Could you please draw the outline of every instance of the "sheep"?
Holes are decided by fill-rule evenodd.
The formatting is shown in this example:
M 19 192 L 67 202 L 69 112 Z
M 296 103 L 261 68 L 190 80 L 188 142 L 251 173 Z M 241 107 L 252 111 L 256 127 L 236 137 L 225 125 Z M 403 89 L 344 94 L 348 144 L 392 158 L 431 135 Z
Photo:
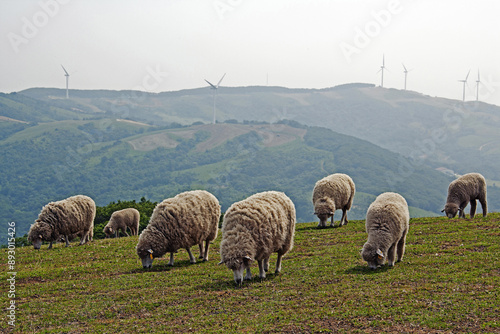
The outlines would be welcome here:
M 485 179 L 480 173 L 468 173 L 451 182 L 448 188 L 448 193 L 446 203 L 444 209 L 440 212 L 445 212 L 448 218 L 454 218 L 459 211 L 459 218 L 465 218 L 465 214 L 464 210 L 470 201 L 471 206 L 470 211 L 470 219 L 474 218 L 477 204 L 476 199 L 481 203 L 483 213 L 483 217 L 487 215 L 487 187 Z
M 157 205 L 153 212 L 148 225 L 141 233 L 136 248 L 137 253 L 142 262 L 143 268 L 151 268 L 154 258 L 163 256 L 166 252 L 170 252 L 170 259 L 168 266 L 174 266 L 174 253 L 183 247 L 188 252 L 191 263 L 197 263 L 189 248 L 198 244 L 200 252 L 199 258 L 208 261 L 209 244 L 217 237 L 218 227 L 221 211 L 219 202 L 215 196 L 205 190 L 196 190 L 181 193 L 172 198 L 166 199 Z M 206 244 L 203 250 L 203 240 Z
M 134 208 L 127 208 L 113 212 L 108 223 L 104 228 L 103 231 L 106 235 L 106 237 L 110 237 L 114 232 L 115 237 L 119 237 L 120 230 L 128 237 L 127 228 L 129 228 L 132 235 L 138 235 L 139 224 L 140 218 L 140 214 L 138 210 Z
M 368 238 L 362 249 L 362 258 L 366 261 L 371 269 L 375 269 L 379 266 L 383 265 L 387 258 L 388 266 L 394 266 L 394 260 L 397 251 L 397 262 L 401 261 L 404 255 L 406 238 L 409 228 L 409 212 L 406 200 L 399 194 L 390 192 L 386 192 L 378 196 L 375 200 L 369 207 L 367 211 L 365 225 Z
M 60 236 L 64 236 L 67 248 L 69 245 L 69 237 L 73 234 L 81 233 L 80 245 L 92 240 L 94 220 L 96 212 L 95 202 L 90 197 L 82 195 L 78 195 L 56 202 L 51 202 L 43 207 L 37 219 L 28 232 L 28 239 L 33 245 L 35 249 L 40 249 L 43 241 L 50 241 L 49 249 L 51 249 L 53 242 L 59 240 Z
M 250 280 L 252 277 L 250 267 L 251 262 L 257 259 L 259 268 L 259 277 L 264 279 L 269 268 L 269 259 L 272 252 L 277 252 L 277 259 L 275 273 L 278 274 L 281 270 L 282 257 L 293 247 L 296 219 L 295 205 L 283 192 L 269 191 L 255 194 L 242 201 L 232 204 L 224 216 L 222 228 L 222 240 L 220 246 L 221 264 L 225 264 L 234 273 L 234 280 L 237 285 L 241 285 L 243 279 Z M 243 274 L 246 269 L 246 276 L 243 278 Z
M 342 216 L 338 227 L 348 224 L 347 211 L 351 209 L 355 193 L 355 185 L 352 179 L 346 174 L 337 173 L 328 176 L 316 182 L 313 192 L 313 196 L 314 214 L 318 216 L 319 220 L 318 228 L 326 227 L 326 223 L 329 217 L 331 217 L 331 226 L 334 227 L 334 214 L 337 209 L 342 209 Z

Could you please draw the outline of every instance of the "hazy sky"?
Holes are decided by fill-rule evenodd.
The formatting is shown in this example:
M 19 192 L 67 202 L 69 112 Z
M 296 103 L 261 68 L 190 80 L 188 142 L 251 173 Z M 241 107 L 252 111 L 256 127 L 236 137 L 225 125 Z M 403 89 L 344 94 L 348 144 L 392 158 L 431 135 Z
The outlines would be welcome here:
M 380 84 L 380 67 L 385 54 L 384 87 L 402 89 L 404 84 L 403 63 L 409 69 L 407 88 L 429 95 L 462 100 L 462 79 L 470 72 L 465 100 L 475 100 L 478 68 L 481 74 L 480 100 L 500 105 L 500 1 L 412 0 L 357 1 L 349 0 L 183 0 L 0 0 L 0 92 L 12 92 L 34 87 L 66 87 L 62 63 L 70 74 L 70 89 L 137 89 L 156 92 L 177 90 L 207 86 L 203 78 L 216 83 L 223 74 L 228 73 L 220 86 L 268 85 L 295 88 L 322 88 L 355 82 Z

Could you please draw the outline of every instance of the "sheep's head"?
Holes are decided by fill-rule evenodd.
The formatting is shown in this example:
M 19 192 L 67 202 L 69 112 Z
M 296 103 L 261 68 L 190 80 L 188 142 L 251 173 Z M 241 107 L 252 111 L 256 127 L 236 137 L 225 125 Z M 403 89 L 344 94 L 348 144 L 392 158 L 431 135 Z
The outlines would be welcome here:
M 143 268 L 152 268 L 152 266 L 154 258 L 154 251 L 151 249 L 144 250 L 140 250 L 138 249 L 137 251 L 138 255 L 142 262 Z
M 328 219 L 334 215 L 335 210 L 336 210 L 334 201 L 332 199 L 324 197 L 317 200 L 314 204 L 315 210 L 314 214 L 320 219 L 320 223 L 325 224 Z
M 381 266 L 384 264 L 386 256 L 385 255 L 383 251 L 373 245 L 369 243 L 365 243 L 361 252 L 362 257 L 366 262 L 367 260 L 368 266 L 372 269 L 377 269 L 377 267 Z
M 28 234 L 28 241 L 32 243 L 35 249 L 40 249 L 43 241 L 51 241 L 51 238 L 53 229 L 51 225 L 42 221 L 37 221 L 31 227 Z
M 114 232 L 112 228 L 113 227 L 107 226 L 105 226 L 103 230 L 104 234 L 105 232 L 106 237 L 110 237 Z
M 453 203 L 446 203 L 444 209 L 440 212 L 445 212 L 446 216 L 451 219 L 455 217 L 457 213 L 461 210 L 457 204 Z
M 228 268 L 229 269 L 233 271 L 234 278 L 235 282 L 237 285 L 241 285 L 243 281 L 244 277 L 243 277 L 245 270 L 250 268 L 250 265 L 253 260 L 251 257 L 247 256 L 242 256 L 244 257 L 233 258 L 227 259 L 220 262 L 219 264 L 225 264 Z

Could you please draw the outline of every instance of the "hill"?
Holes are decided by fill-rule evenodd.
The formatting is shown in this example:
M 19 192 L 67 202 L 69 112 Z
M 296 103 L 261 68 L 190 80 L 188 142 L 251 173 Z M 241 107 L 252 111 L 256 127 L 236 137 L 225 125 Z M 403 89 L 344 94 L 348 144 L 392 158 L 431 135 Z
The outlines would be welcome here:
M 393 267 L 371 271 L 360 257 L 359 250 L 366 240 L 363 221 L 353 221 L 340 229 L 315 229 L 315 223 L 299 224 L 296 229 L 294 249 L 284 257 L 281 274 L 269 273 L 264 281 L 257 278 L 244 282 L 241 288 L 235 288 L 232 271 L 218 264 L 221 232 L 211 247 L 209 261 L 190 264 L 185 250 L 179 250 L 174 267 L 167 267 L 168 257 L 155 259 L 152 269 L 144 270 L 135 252 L 137 237 L 101 240 L 82 246 L 71 245 L 68 249 L 57 243 L 51 251 L 44 245 L 38 252 L 29 246 L 15 249 L 17 277 L 15 277 L 16 333 L 38 332 L 43 333 L 71 332 L 142 333 L 160 332 L 177 333 L 195 332 L 212 333 L 319 333 L 324 332 L 349 333 L 498 333 L 500 329 L 498 316 L 500 273 L 500 246 L 498 242 L 500 214 L 496 213 L 483 218 L 469 219 L 425 218 L 411 219 L 404 260 Z M 7 320 L 0 323 L 1 332 L 9 331 Z M 0 264 L 3 272 L 8 272 L 6 260 Z M 255 277 L 257 266 L 253 262 L 252 271 Z M 270 262 L 272 268 L 276 258 L 274 254 Z M 1 250 L 4 259 L 8 250 Z
M 217 119 L 222 122 L 233 119 L 241 122 L 245 120 L 275 123 L 284 119 L 292 120 L 309 126 L 322 126 L 337 132 L 366 140 L 404 156 L 408 165 L 424 164 L 436 168 L 441 167 L 452 170 L 459 175 L 476 170 L 492 181 L 500 181 L 500 107 L 480 102 L 465 102 L 427 96 L 416 92 L 383 88 L 368 84 L 349 84 L 324 89 L 289 89 L 281 87 L 222 87 L 218 90 L 217 105 Z M 71 103 L 64 98 L 65 90 L 39 88 L 27 90 L 19 93 L 60 108 L 113 115 L 151 124 L 164 125 L 174 122 L 185 125 L 197 122 L 212 122 L 212 91 L 207 88 L 194 89 L 154 94 L 134 91 L 72 91 Z
M 443 206 L 450 177 L 424 166 L 417 168 L 408 176 L 397 169 L 399 156 L 365 141 L 336 133 L 324 128 L 302 126 L 297 124 L 227 123 L 163 129 L 136 122 L 120 120 L 101 119 L 97 120 L 69 120 L 38 124 L 17 132 L 0 142 L 0 151 L 10 158 L 0 161 L 0 166 L 4 172 L 0 176 L 2 191 L 0 198 L 0 220 L 17 222 L 19 235 L 26 233 L 30 225 L 36 218 L 42 206 L 49 202 L 77 194 L 90 195 L 100 207 L 116 200 L 137 200 L 143 197 L 156 202 L 186 190 L 203 189 L 210 191 L 219 198 L 224 211 L 234 202 L 260 191 L 272 190 L 285 191 L 295 203 L 299 221 L 315 220 L 311 201 L 313 186 L 318 179 L 335 172 L 345 172 L 354 179 L 357 189 L 354 205 L 349 215 L 352 219 L 362 219 L 369 204 L 380 192 L 392 190 L 403 194 L 410 204 L 412 216 L 438 215 Z M 491 202 L 490 211 L 496 207 Z

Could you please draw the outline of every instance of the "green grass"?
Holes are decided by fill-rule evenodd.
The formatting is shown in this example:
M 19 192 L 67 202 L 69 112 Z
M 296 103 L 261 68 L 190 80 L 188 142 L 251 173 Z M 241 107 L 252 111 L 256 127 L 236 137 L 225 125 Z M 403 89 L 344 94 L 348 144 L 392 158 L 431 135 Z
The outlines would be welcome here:
M 405 258 L 393 268 L 385 267 L 375 271 L 369 270 L 358 252 L 366 240 L 363 221 L 352 221 L 343 228 L 316 229 L 316 223 L 297 224 L 294 249 L 284 258 L 281 275 L 270 274 L 263 280 L 256 278 L 235 288 L 232 272 L 218 264 L 221 232 L 212 246 L 210 261 L 191 265 L 184 249 L 176 254 L 174 267 L 167 267 L 168 257 L 156 259 L 152 270 L 143 269 L 135 252 L 137 237 L 101 240 L 82 246 L 72 243 L 68 249 L 59 244 L 49 251 L 46 244 L 38 252 L 31 247 L 17 248 L 16 253 L 16 294 L 17 312 L 16 333 L 148 333 L 153 332 L 184 333 L 188 332 L 231 333 L 438 333 L 500 333 L 499 307 L 500 303 L 500 213 L 474 219 L 420 218 L 411 220 Z M 3 250 L 2 272 L 7 272 L 7 250 Z M 1 332 L 8 330 L 5 319 L 0 325 Z M 252 268 L 254 276 L 259 272 L 255 262 Z M 271 260 L 271 269 L 275 260 L 274 255 Z

